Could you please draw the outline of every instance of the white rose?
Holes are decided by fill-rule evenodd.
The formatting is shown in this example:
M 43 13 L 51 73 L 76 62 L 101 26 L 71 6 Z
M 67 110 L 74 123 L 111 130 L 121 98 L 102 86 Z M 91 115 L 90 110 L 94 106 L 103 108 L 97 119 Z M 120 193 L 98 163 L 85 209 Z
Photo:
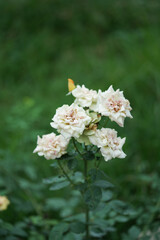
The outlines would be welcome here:
M 90 141 L 90 137 L 89 139 L 90 136 L 95 134 L 95 131 L 97 127 L 94 123 L 92 129 L 90 125 L 89 128 L 84 130 L 83 134 L 78 138 L 77 139 L 78 142 L 80 143 L 84 143 L 86 145 L 91 145 L 92 143 Z
M 122 147 L 123 146 L 125 142 L 125 138 L 121 139 L 120 137 L 117 137 L 117 132 L 113 129 L 107 128 L 103 128 L 99 130 L 96 130 L 95 134 L 91 136 L 89 136 L 90 142 L 100 148 L 100 150 L 105 160 L 106 161 L 107 161 L 113 158 L 125 158 L 126 154 L 123 152 Z
M 90 124 L 86 127 L 83 133 L 77 140 L 78 142 L 83 143 L 86 145 L 90 145 L 91 143 L 89 139 L 89 136 L 93 135 L 94 133 L 95 135 L 95 131 L 97 128 L 97 124 L 101 119 L 101 118 L 100 114 L 98 114 L 94 112 L 89 112 L 89 110 L 86 110 L 86 112 L 91 118 Z
M 77 86 L 72 92 L 72 95 L 76 98 L 75 103 L 83 107 L 88 107 L 93 110 L 95 103 L 96 105 L 97 99 L 97 95 L 98 97 L 97 91 L 93 90 L 90 90 L 83 85 L 82 86 L 82 87 L 78 85 Z
M 132 116 L 130 112 L 132 109 L 130 105 L 130 102 L 126 99 L 125 98 L 123 94 L 123 91 L 120 91 L 119 89 L 115 91 L 114 90 L 112 86 L 110 86 L 108 90 L 104 92 L 103 93 L 100 89 L 98 95 L 98 112 L 102 114 L 104 116 L 108 116 L 111 120 L 116 122 L 119 126 L 123 127 L 124 125 L 124 121 L 125 117 L 129 117 L 132 118 Z
M 67 140 L 61 135 L 57 135 L 53 133 L 49 133 L 51 134 L 43 135 L 41 139 L 38 135 L 37 144 L 37 146 L 34 151 L 35 154 L 37 151 L 39 156 L 44 156 L 47 160 L 59 158 L 64 154 L 66 153 L 67 146 L 69 142 L 69 140 Z
M 0 196 L 0 211 L 6 210 L 8 206 L 10 203 L 10 202 L 6 196 Z
M 86 126 L 90 123 L 91 119 L 87 114 L 83 108 L 78 106 L 78 105 L 74 103 L 71 105 L 64 105 L 56 110 L 56 113 L 53 118 L 53 122 L 51 124 L 52 127 L 57 129 L 65 138 L 69 138 L 71 137 L 78 138 L 83 132 Z

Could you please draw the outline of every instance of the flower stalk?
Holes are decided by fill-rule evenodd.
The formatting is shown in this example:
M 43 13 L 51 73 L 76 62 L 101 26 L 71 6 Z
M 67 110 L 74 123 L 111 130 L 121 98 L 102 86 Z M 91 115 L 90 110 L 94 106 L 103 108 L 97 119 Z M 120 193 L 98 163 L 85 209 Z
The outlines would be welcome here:
M 74 138 L 73 139 L 73 144 L 75 148 L 75 149 L 77 152 L 82 158 L 83 159 L 84 159 L 83 155 L 79 150 L 77 146 Z
M 84 177 L 85 183 L 87 186 L 88 180 L 88 161 L 85 159 L 84 158 L 82 154 L 79 150 L 74 139 L 73 138 L 73 143 L 75 148 L 77 152 L 82 158 L 84 162 Z M 86 240 L 89 240 L 89 234 L 90 236 L 89 231 L 89 209 L 86 203 L 85 208 L 85 217 L 86 233 Z
M 57 160 L 57 162 L 60 168 L 65 176 L 72 186 L 74 186 L 75 185 L 71 178 L 70 178 L 64 169 L 60 161 Z
M 89 238 L 89 234 L 90 236 L 89 231 L 89 220 L 90 222 L 89 215 L 89 209 L 87 205 L 86 204 L 85 213 L 86 220 L 85 218 L 86 222 L 86 240 L 90 239 Z M 84 159 L 84 175 L 86 185 L 88 182 L 87 176 L 88 172 L 88 161 Z

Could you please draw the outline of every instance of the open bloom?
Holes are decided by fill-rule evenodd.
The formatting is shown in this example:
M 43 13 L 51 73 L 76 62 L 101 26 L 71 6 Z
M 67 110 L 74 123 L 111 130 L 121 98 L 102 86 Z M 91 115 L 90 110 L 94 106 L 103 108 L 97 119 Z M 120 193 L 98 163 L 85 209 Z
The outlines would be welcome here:
M 6 210 L 8 206 L 10 203 L 10 202 L 6 196 L 0 196 L 0 211 Z
M 90 124 L 89 125 L 85 127 L 85 129 L 83 133 L 77 140 L 78 142 L 83 143 L 86 145 L 90 145 L 91 143 L 89 137 L 90 136 L 94 134 L 95 134 L 95 132 L 97 128 L 97 124 L 101 119 L 101 118 L 100 114 L 94 112 L 90 112 L 88 109 L 86 112 L 91 118 Z
M 104 116 L 108 116 L 111 120 L 116 122 L 119 126 L 123 127 L 124 125 L 124 121 L 125 117 L 129 117 L 132 118 L 132 116 L 130 112 L 132 109 L 130 105 L 130 102 L 126 99 L 125 98 L 122 91 L 119 90 L 119 89 L 115 91 L 114 90 L 112 86 L 110 86 L 108 90 L 104 92 L 103 93 L 100 89 L 98 95 L 98 112 L 102 114 Z
M 67 146 L 69 142 L 70 141 L 66 139 L 61 135 L 57 135 L 53 133 L 49 133 L 51 134 L 43 135 L 41 139 L 38 135 L 37 144 L 37 146 L 34 151 L 35 154 L 37 152 L 39 156 L 44 156 L 47 160 L 59 158 L 64 154 L 66 153 Z
M 113 129 L 107 128 L 97 129 L 94 135 L 89 136 L 90 142 L 100 148 L 100 150 L 105 160 L 107 161 L 113 158 L 125 158 L 126 154 L 123 152 L 122 147 L 123 146 L 125 142 L 125 138 L 121 139 L 120 137 L 117 137 L 117 132 Z
M 86 126 L 90 123 L 91 119 L 83 108 L 78 106 L 78 105 L 74 103 L 71 105 L 64 105 L 56 110 L 56 113 L 53 118 L 53 122 L 51 124 L 52 127 L 57 129 L 65 138 L 69 138 L 71 137 L 78 138 L 83 132 Z
M 75 103 L 83 107 L 88 107 L 93 110 L 94 106 L 95 105 L 97 101 L 97 97 L 98 95 L 96 91 L 94 90 L 90 90 L 83 85 L 82 86 L 82 87 L 78 85 L 77 86 L 72 92 L 72 95 L 76 98 Z
M 78 138 L 77 139 L 78 142 L 80 143 L 84 143 L 86 145 L 90 145 L 91 144 L 90 139 L 89 137 L 94 134 L 95 134 L 96 128 L 97 130 L 97 125 L 95 124 L 90 124 L 88 128 L 85 129 L 82 135 Z

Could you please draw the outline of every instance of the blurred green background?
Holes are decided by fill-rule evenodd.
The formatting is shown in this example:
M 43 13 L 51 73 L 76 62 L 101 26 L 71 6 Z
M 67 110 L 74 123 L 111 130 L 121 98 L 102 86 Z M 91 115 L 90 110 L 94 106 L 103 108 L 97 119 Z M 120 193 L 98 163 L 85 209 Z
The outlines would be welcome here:
M 71 104 L 72 96 L 66 96 L 67 90 L 67 78 L 71 78 L 79 85 L 85 84 L 87 88 L 106 90 L 112 84 L 115 89 L 120 88 L 131 102 L 133 119 L 125 120 L 125 128 L 120 128 L 115 123 L 109 124 L 116 129 L 121 137 L 126 136 L 127 140 L 124 149 L 127 155 L 125 159 L 115 159 L 102 165 L 117 187 L 116 194 L 118 198 L 131 205 L 137 213 L 137 217 L 125 223 L 117 223 L 117 234 L 110 235 L 110 239 L 125 239 L 123 234 L 133 225 L 139 226 L 142 230 L 156 228 L 160 222 L 160 185 L 159 163 L 160 153 L 159 149 L 160 117 L 160 5 L 159 0 L 118 0 L 88 0 L 82 1 L 66 0 L 12 0 L 4 1 L 0 0 L 0 124 L 1 128 L 0 141 L 0 194 L 6 194 L 9 198 L 11 203 L 7 211 L 0 213 L 0 217 L 3 221 L 4 230 L 0 239 L 46 239 L 51 220 L 51 225 L 62 219 L 57 206 L 57 212 L 50 203 L 53 196 L 62 197 L 68 193 L 64 190 L 57 193 L 49 191 L 48 187 L 42 183 L 42 179 L 53 175 L 53 170 L 50 166 L 50 162 L 32 154 L 36 145 L 37 135 L 50 133 L 52 129 L 49 124 L 57 108 L 66 103 Z M 21 230 L 21 236 L 17 237 L 15 233 L 15 226 Z M 22 230 L 22 224 L 27 230 L 28 236 Z M 141 215 L 141 222 L 137 221 Z M 11 238 L 5 238 L 7 234 Z

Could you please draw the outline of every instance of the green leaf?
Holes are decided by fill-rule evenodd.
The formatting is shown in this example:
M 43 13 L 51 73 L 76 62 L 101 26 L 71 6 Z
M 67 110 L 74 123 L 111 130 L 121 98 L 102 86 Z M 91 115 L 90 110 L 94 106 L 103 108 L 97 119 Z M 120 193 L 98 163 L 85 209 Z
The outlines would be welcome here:
M 70 233 L 66 234 L 63 238 L 63 240 L 75 240 L 75 237 L 73 233 Z
M 128 221 L 128 217 L 124 216 L 116 216 L 115 220 L 118 222 L 127 222 Z
M 14 236 L 9 236 L 4 239 L 6 240 L 17 240 L 20 239 Z
M 66 221 L 72 222 L 75 221 L 80 221 L 80 222 L 84 221 L 85 217 L 85 214 L 83 213 L 79 213 L 81 214 L 77 214 L 66 218 Z
M 143 236 L 145 237 L 141 237 L 140 240 L 151 240 L 151 237 L 149 236 Z M 129 240 L 131 239 L 126 239 Z M 157 240 L 158 240 L 158 239 L 157 238 Z
M 73 176 L 71 176 L 71 178 L 74 182 L 78 183 L 76 182 L 83 182 L 84 180 L 82 172 L 77 172 L 79 171 L 75 172 Z
M 66 161 L 74 158 L 75 156 L 74 152 L 73 154 L 69 154 L 71 155 L 67 154 L 66 154 L 61 157 L 61 161 L 62 160 Z
M 92 151 L 88 151 L 84 154 L 83 155 L 84 159 L 87 160 L 94 160 L 95 159 L 95 155 Z
M 160 239 L 160 232 L 156 232 L 154 235 L 155 239 L 158 240 Z M 159 230 L 158 229 L 158 231 L 159 231 Z
M 109 227 L 108 220 L 103 219 L 99 218 L 96 218 L 94 221 L 94 225 L 92 226 L 97 226 L 97 227 L 105 232 L 112 232 L 116 230 L 116 229 L 110 226 Z
M 131 239 L 136 240 L 137 240 L 140 233 L 140 229 L 136 226 L 132 226 L 129 230 L 128 232 L 131 238 Z
M 100 188 L 98 187 L 94 187 L 92 186 L 86 190 L 84 194 L 84 200 L 85 202 L 88 206 L 90 210 L 91 210 L 95 209 L 98 205 L 102 197 L 102 192 Z
M 41 225 L 41 224 L 43 220 L 41 216 L 32 216 L 31 215 L 30 220 L 33 225 Z
M 120 214 L 123 214 L 124 210 L 125 212 L 126 204 L 125 203 L 119 200 L 111 200 L 113 201 L 109 202 L 108 206 L 109 204 L 110 207 L 111 208 L 115 211 Z
M 12 234 L 15 235 L 22 237 L 27 237 L 27 233 L 21 228 L 18 227 L 14 227 L 12 231 Z
M 53 162 L 50 166 L 56 169 L 59 167 L 57 162 L 55 162 L 57 161 Z
M 52 233 L 52 230 L 49 236 L 49 240 L 63 240 L 63 233 L 61 232 L 54 232 L 54 229 Z
M 117 214 L 113 209 L 111 212 L 110 210 L 109 216 L 110 218 L 114 218 Z
M 65 182 L 58 182 L 53 184 L 50 188 L 51 192 L 52 191 L 58 190 L 64 188 L 70 184 L 68 181 L 63 181 Z
M 77 166 L 78 164 L 78 160 L 75 158 L 71 158 L 73 159 L 69 159 L 67 163 L 67 165 L 70 170 L 74 170 Z
M 61 198 L 59 198 L 53 197 L 55 198 L 50 198 L 46 200 L 47 211 L 48 209 L 53 210 L 54 209 L 55 210 L 59 210 L 66 206 L 66 200 Z
M 92 226 L 91 229 L 90 234 L 91 232 L 91 236 L 96 238 L 100 238 L 106 235 L 106 232 L 97 226 Z
M 52 177 L 44 179 L 43 178 L 43 183 L 46 184 L 50 184 L 64 181 L 65 180 L 67 179 L 63 176 L 55 176 L 57 177 Z
M 86 189 L 87 188 L 87 184 L 85 183 L 80 183 L 76 185 L 76 189 L 83 193 Z
M 65 233 L 69 228 L 69 224 L 65 223 L 61 223 L 59 224 L 54 227 L 53 228 L 50 233 L 49 238 L 49 240 L 63 240 L 63 233 Z
M 114 185 L 109 182 L 105 180 L 96 180 L 94 183 L 94 185 L 99 187 L 104 188 L 104 189 L 114 187 L 112 186 Z
M 94 182 L 98 180 L 104 180 L 108 178 L 106 174 L 102 171 L 98 169 L 94 168 L 92 169 L 90 169 L 88 173 L 88 175 L 91 181 Z
M 8 231 L 5 229 L 0 229 L 0 236 L 2 236 L 7 235 Z
M 93 181 L 93 182 L 97 180 L 102 179 L 100 170 L 96 169 L 90 169 L 88 173 L 89 178 L 90 176 L 91 181 Z
M 102 201 L 107 201 L 111 200 L 113 196 L 113 192 L 109 190 L 104 190 L 102 194 Z
M 70 224 L 70 227 L 71 231 L 77 234 L 79 234 L 85 232 L 85 224 L 81 222 L 74 222 Z

